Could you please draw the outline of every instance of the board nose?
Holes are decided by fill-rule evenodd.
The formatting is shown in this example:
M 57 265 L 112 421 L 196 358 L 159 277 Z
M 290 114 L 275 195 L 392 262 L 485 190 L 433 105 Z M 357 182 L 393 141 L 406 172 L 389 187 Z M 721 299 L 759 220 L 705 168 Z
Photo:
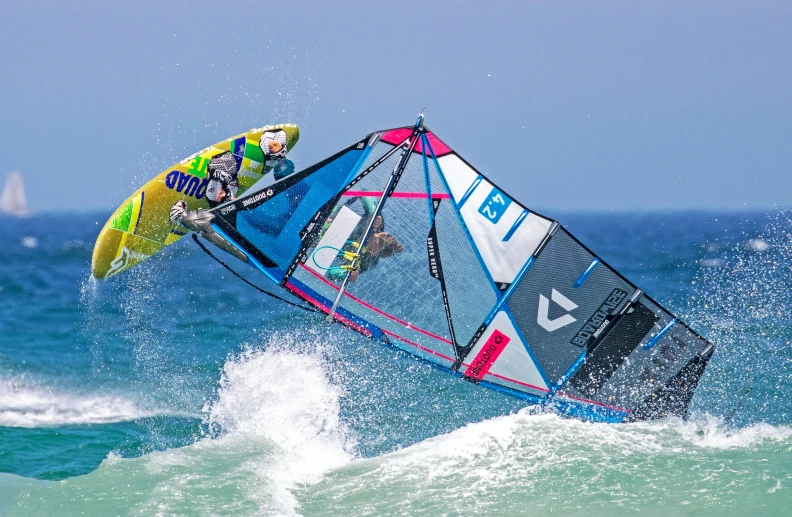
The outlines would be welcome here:
M 295 124 L 284 124 L 282 128 L 286 131 L 287 137 L 287 147 L 290 152 L 299 140 L 300 136 L 300 131 L 299 127 Z

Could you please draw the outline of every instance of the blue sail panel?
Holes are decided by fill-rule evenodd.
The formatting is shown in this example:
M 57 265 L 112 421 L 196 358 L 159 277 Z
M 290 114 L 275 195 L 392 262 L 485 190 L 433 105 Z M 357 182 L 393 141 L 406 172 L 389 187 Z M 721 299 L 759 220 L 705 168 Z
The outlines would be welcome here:
M 347 178 L 361 165 L 363 156 L 370 151 L 370 147 L 358 143 L 311 168 L 283 179 L 270 186 L 215 209 L 215 223 L 236 243 L 260 262 L 268 266 L 268 271 L 279 270 L 280 274 L 279 283 L 303 246 L 303 240 L 306 236 L 306 228 L 318 212 L 329 202 L 335 198 L 346 185 Z

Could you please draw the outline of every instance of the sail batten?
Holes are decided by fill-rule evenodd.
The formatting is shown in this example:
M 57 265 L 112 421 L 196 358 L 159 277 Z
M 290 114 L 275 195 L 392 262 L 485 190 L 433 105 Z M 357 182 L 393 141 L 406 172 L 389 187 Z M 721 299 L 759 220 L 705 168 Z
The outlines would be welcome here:
M 567 414 L 593 420 L 618 421 L 668 415 L 685 416 L 693 391 L 713 349 L 710 344 L 595 255 L 555 221 L 528 209 L 484 176 L 427 128 L 420 125 L 376 132 L 318 164 L 270 186 L 213 210 L 218 226 L 249 255 L 271 279 L 334 319 L 370 338 L 380 340 L 473 383 L 548 406 Z M 685 401 L 681 403 L 657 404 L 658 394 Z

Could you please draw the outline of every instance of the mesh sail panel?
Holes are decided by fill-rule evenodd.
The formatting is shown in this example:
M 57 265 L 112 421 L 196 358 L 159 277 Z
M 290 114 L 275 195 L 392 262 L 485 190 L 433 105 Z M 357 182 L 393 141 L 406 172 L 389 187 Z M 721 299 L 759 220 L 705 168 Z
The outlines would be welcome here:
M 384 232 L 397 240 L 401 250 L 367 263 L 365 250 L 360 260 L 364 264 L 354 281 L 349 282 L 339 310 L 339 315 L 351 314 L 381 329 L 390 341 L 399 341 L 402 347 L 436 362 L 453 363 L 454 351 L 446 316 L 440 283 L 430 274 L 427 252 L 427 239 L 431 224 L 424 169 L 420 154 L 413 153 L 405 166 L 393 195 L 387 199 L 381 210 L 381 224 L 366 243 L 366 250 L 371 246 L 371 240 Z M 344 217 L 356 223 L 347 227 L 344 233 L 354 243 L 367 225 L 399 158 L 398 152 L 347 189 L 333 211 L 334 217 L 313 248 L 309 249 L 305 265 L 292 278 L 332 301 L 335 297 L 344 275 L 336 269 L 349 260 L 337 256 L 332 262 L 313 267 L 309 261 L 317 259 L 330 234 L 336 230 L 336 219 Z
M 435 166 L 428 159 L 426 163 L 428 170 L 424 169 L 423 156 L 419 153 L 413 152 L 403 172 L 399 181 L 394 190 L 393 197 L 399 198 L 422 199 L 424 204 L 426 204 L 427 189 L 426 184 L 426 178 L 429 177 L 432 193 L 437 194 L 444 192 L 442 184 L 435 174 L 431 174 Z M 427 212 L 426 219 L 428 221 L 429 217 Z
M 426 247 L 426 240 L 429 230 L 429 215 L 425 199 L 389 198 L 384 206 L 382 213 L 386 232 L 397 238 L 404 250 L 389 257 L 381 258 L 373 269 L 361 273 L 357 281 L 349 285 L 348 290 L 350 294 L 366 301 L 389 314 L 448 339 L 449 334 L 440 286 L 430 275 Z
M 424 154 L 414 150 L 402 176 L 394 192 L 397 193 L 412 193 L 427 194 L 427 177 L 432 193 L 436 196 L 447 197 L 443 184 L 436 172 L 434 162 L 428 153 L 424 160 Z
M 368 336 L 390 342 L 396 346 L 437 364 L 441 364 L 447 367 L 454 363 L 454 349 L 450 340 L 442 335 L 435 334 L 417 323 L 404 320 L 393 315 L 367 301 L 347 292 L 340 302 L 336 318 Z M 291 280 L 302 288 L 307 288 L 324 298 L 325 309 L 329 309 L 339 289 L 339 284 L 318 275 L 308 268 L 301 266 L 294 274 Z
M 402 320 L 363 300 L 347 292 L 340 302 L 335 318 L 371 337 L 383 340 L 432 362 L 448 367 L 454 362 L 454 351 L 450 340 L 432 333 L 416 324 Z M 325 304 L 325 310 L 329 308 L 339 289 L 339 285 L 318 276 L 312 271 L 301 266 L 293 276 L 291 281 L 311 290 L 322 296 Z
M 463 346 L 468 344 L 497 301 L 497 297 L 483 268 L 460 222 L 451 200 L 441 200 L 435 216 L 439 253 L 441 257 L 450 310 L 458 343 Z

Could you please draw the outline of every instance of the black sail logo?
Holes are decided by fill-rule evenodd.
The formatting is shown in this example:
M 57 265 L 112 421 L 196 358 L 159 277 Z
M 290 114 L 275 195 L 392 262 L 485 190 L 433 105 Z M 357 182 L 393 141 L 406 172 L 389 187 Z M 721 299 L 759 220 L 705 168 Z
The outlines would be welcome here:
M 572 339 L 571 344 L 580 347 L 585 347 L 593 340 L 600 336 L 605 329 L 610 323 L 616 311 L 621 305 L 628 293 L 616 287 Z

